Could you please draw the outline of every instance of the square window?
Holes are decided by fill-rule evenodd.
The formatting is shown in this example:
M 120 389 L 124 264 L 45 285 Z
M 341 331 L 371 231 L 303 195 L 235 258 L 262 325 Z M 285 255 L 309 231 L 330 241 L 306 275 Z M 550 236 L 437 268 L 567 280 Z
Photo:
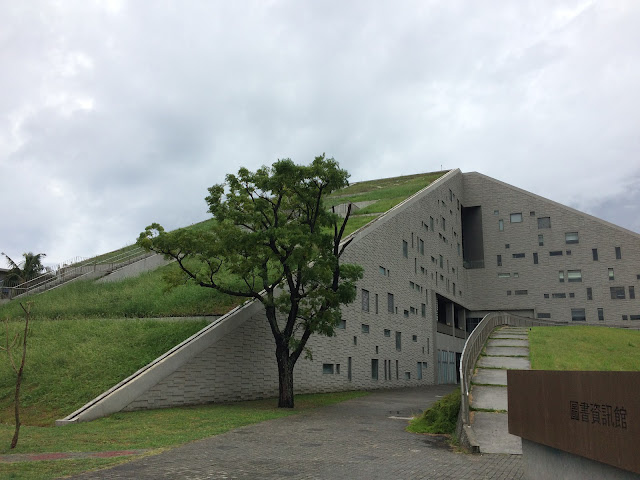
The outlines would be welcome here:
M 569 295 L 570 298 L 575 298 L 575 294 L 574 292 L 570 292 Z
M 379 273 L 384 276 L 386 276 L 386 271 L 385 267 L 379 266 Z
M 579 241 L 578 232 L 569 232 L 565 233 L 565 243 L 570 244 L 575 244 L 579 243 Z
M 513 278 L 519 278 L 519 274 L 518 272 L 514 272 L 513 274 Z
M 409 372 L 405 372 L 405 380 L 410 380 L 411 378 L 411 373 Z
M 511 289 L 510 291 L 509 289 L 506 293 L 507 296 L 510 296 L 512 293 Z
M 384 329 L 384 336 L 386 337 L 390 337 L 390 330 L 388 329 Z
M 535 211 L 530 211 L 530 215 L 531 217 L 535 216 Z
M 510 248 L 510 244 L 505 244 L 505 249 L 509 249 Z
M 625 299 L 625 291 L 624 287 L 610 287 L 610 291 L 611 299 Z
M 497 215 L 495 216 L 499 215 L 499 210 L 494 210 L 494 215 Z
M 626 315 L 622 315 L 622 320 L 628 320 L 628 316 Z
M 544 296 L 544 298 L 548 299 L 549 298 L 549 294 L 547 293 L 545 293 Z
M 586 321 L 586 317 L 585 310 L 584 308 L 578 308 L 574 309 L 571 309 L 571 320 L 574 321 Z
M 571 255 L 572 253 L 572 251 L 570 250 L 566 250 L 565 252 L 567 256 Z
M 510 216 L 510 223 L 521 223 L 522 221 L 522 213 L 511 213 Z
M 323 364 L 323 374 L 334 374 L 334 364 Z
M 340 321 L 337 326 L 338 329 L 346 329 L 346 320 L 340 320 Z
M 408 318 L 409 316 L 409 312 L 408 310 L 404 310 L 404 312 L 403 313 L 405 318 Z
M 550 217 L 538 217 L 537 222 L 538 220 L 538 229 L 544 229 L 551 228 L 551 226 Z
M 362 333 L 368 334 L 369 332 L 369 325 L 367 324 L 363 324 L 362 323 L 361 328 Z
M 417 342 L 417 335 L 412 335 L 412 338 L 413 342 Z

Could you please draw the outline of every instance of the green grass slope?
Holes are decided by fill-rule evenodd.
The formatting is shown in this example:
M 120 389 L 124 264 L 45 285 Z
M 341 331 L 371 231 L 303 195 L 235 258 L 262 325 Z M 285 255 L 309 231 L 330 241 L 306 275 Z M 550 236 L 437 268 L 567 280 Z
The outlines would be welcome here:
M 640 331 L 592 326 L 571 326 L 569 327 L 532 327 L 529 333 L 529 339 L 530 357 L 532 369 L 543 370 L 619 371 L 640 371 Z
M 207 321 L 165 321 L 122 319 L 94 319 L 88 320 L 72 319 L 68 320 L 34 320 L 30 322 L 25 367 L 21 393 L 22 423 L 28 425 L 52 425 L 57 418 L 61 418 L 72 412 L 207 325 Z M 4 353 L 0 360 L 0 423 L 12 423 L 15 376 Z M 14 320 L 10 324 L 10 333 L 18 332 L 25 324 Z

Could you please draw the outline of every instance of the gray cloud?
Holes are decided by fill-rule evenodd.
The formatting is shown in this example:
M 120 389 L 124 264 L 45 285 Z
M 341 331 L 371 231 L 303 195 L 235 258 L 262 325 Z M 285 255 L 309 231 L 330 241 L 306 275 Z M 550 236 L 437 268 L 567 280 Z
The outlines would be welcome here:
M 323 151 L 334 157 L 359 180 L 458 167 L 465 171 L 478 171 L 639 231 L 637 194 L 640 109 L 639 77 L 640 7 L 636 2 L 402 2 L 183 2 L 0 2 L 4 15 L 0 46 L 0 89 L 0 175 L 6 207 L 0 229 L 0 248 L 16 258 L 25 250 L 44 251 L 53 263 L 78 255 L 86 256 L 129 244 L 146 225 L 156 220 L 171 229 L 206 218 L 205 189 L 242 165 L 253 168 L 287 156 L 304 163 Z

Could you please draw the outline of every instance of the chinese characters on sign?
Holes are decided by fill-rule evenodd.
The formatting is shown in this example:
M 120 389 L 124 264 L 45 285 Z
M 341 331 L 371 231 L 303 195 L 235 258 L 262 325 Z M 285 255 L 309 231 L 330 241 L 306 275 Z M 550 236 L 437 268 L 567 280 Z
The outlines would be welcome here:
M 594 424 L 596 423 L 605 426 L 615 428 L 627 429 L 627 411 L 625 407 L 621 407 L 602 404 L 591 403 L 574 401 L 570 401 L 570 414 L 571 420 L 580 421 Z

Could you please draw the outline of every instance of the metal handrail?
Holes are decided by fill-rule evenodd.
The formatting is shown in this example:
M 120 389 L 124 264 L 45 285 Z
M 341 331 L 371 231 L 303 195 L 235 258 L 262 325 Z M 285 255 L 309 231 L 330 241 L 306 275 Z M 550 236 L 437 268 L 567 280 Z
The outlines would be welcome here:
M 3 285 L 3 289 L 9 289 L 8 298 L 11 299 L 21 295 L 41 292 L 60 285 L 80 276 L 97 270 L 106 271 L 112 271 L 116 269 L 121 268 L 151 255 L 152 253 L 147 252 L 141 247 L 134 248 L 100 260 L 95 261 L 95 258 L 77 257 L 71 260 L 58 265 L 54 268 L 48 267 L 45 273 L 28 281 L 13 286 Z
M 461 356 L 459 371 L 461 382 L 461 402 L 460 415 L 463 425 L 470 425 L 469 398 L 470 383 L 475 365 L 480 354 L 488 338 L 492 332 L 497 326 L 504 325 L 527 327 L 538 326 L 560 326 L 567 325 L 567 322 L 558 322 L 528 318 L 502 312 L 493 312 L 486 315 L 468 337 L 465 343 Z

